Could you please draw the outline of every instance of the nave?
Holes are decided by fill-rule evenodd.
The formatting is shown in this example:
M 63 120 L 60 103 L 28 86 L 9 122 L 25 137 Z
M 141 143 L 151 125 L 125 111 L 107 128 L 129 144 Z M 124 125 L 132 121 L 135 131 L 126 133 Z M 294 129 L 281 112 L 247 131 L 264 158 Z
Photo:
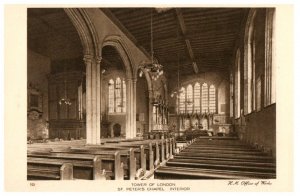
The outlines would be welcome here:
M 126 180 L 169 179 L 276 179 L 276 84 L 274 49 L 276 34 L 274 30 L 276 9 L 271 7 L 257 8 L 244 7 L 238 8 L 221 7 L 217 8 L 201 7 L 189 8 L 93 8 L 27 8 L 27 180 Z

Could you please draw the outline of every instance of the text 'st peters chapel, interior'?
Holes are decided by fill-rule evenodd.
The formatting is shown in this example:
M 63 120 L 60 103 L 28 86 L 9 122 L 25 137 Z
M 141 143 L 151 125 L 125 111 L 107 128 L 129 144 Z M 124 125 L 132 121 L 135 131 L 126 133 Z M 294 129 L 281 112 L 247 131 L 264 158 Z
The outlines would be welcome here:
M 276 179 L 276 116 L 274 46 L 276 8 L 196 8 L 27 8 L 27 180 L 137 180 L 160 179 Z

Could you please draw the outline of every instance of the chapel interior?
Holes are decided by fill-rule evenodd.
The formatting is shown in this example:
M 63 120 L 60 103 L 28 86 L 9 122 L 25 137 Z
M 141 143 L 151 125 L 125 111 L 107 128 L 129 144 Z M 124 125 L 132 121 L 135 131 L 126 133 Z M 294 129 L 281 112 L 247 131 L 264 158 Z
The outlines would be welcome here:
M 257 178 L 269 179 L 276 178 L 276 97 L 274 53 L 275 47 L 275 8 L 211 8 L 207 7 L 181 8 L 27 8 L 27 179 L 32 180 L 67 180 L 74 179 L 101 180 L 182 179 L 234 179 Z

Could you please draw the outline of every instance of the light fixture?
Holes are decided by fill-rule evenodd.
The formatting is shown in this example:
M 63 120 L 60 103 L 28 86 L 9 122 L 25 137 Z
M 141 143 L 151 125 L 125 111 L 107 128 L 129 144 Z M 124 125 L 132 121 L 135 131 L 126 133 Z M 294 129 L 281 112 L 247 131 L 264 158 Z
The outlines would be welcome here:
M 64 82 L 64 97 L 61 98 L 58 103 L 59 103 L 59 105 L 65 104 L 66 105 L 71 105 L 72 104 L 71 100 L 67 97 L 66 87 L 67 89 L 66 85 L 67 81 L 66 83 L 66 79 Z
M 154 58 L 153 43 L 153 32 L 152 15 L 152 8 L 151 10 L 151 44 L 150 42 L 151 48 L 151 62 L 142 62 L 139 67 L 140 70 L 139 75 L 141 78 L 143 75 L 143 71 L 145 71 L 149 73 L 151 77 L 152 80 L 157 80 L 162 74 L 163 76 L 163 67 L 162 65 L 158 63 L 157 59 Z
M 176 98 L 179 98 L 181 93 L 183 93 L 183 90 L 181 89 L 179 89 L 180 84 L 180 80 L 179 75 L 180 74 L 179 71 L 179 54 L 177 54 L 177 89 L 170 94 L 172 95 L 169 95 L 173 98 L 176 94 Z

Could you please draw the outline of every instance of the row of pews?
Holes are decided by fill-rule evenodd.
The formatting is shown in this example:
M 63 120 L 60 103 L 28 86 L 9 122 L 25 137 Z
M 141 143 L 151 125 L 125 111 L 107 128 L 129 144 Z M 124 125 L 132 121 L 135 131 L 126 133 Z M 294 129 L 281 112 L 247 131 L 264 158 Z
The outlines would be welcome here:
M 258 149 L 244 144 L 239 139 L 232 137 L 201 137 L 197 138 L 194 138 L 187 142 L 178 140 L 177 145 L 181 151 L 174 155 L 174 158 L 169 160 L 164 166 L 162 166 L 155 171 L 155 179 L 252 179 L 250 178 L 259 179 L 271 179 L 276 178 L 276 163 L 273 157 L 269 155 L 269 154 Z
M 173 155 L 176 150 L 174 138 L 165 138 L 167 139 L 129 140 L 122 140 L 108 141 L 100 145 L 85 145 L 81 142 L 53 142 L 41 144 L 28 144 L 27 155 L 27 180 L 75 180 L 79 179 L 88 180 L 132 180 L 153 178 L 154 171 L 160 166 L 165 164 Z

